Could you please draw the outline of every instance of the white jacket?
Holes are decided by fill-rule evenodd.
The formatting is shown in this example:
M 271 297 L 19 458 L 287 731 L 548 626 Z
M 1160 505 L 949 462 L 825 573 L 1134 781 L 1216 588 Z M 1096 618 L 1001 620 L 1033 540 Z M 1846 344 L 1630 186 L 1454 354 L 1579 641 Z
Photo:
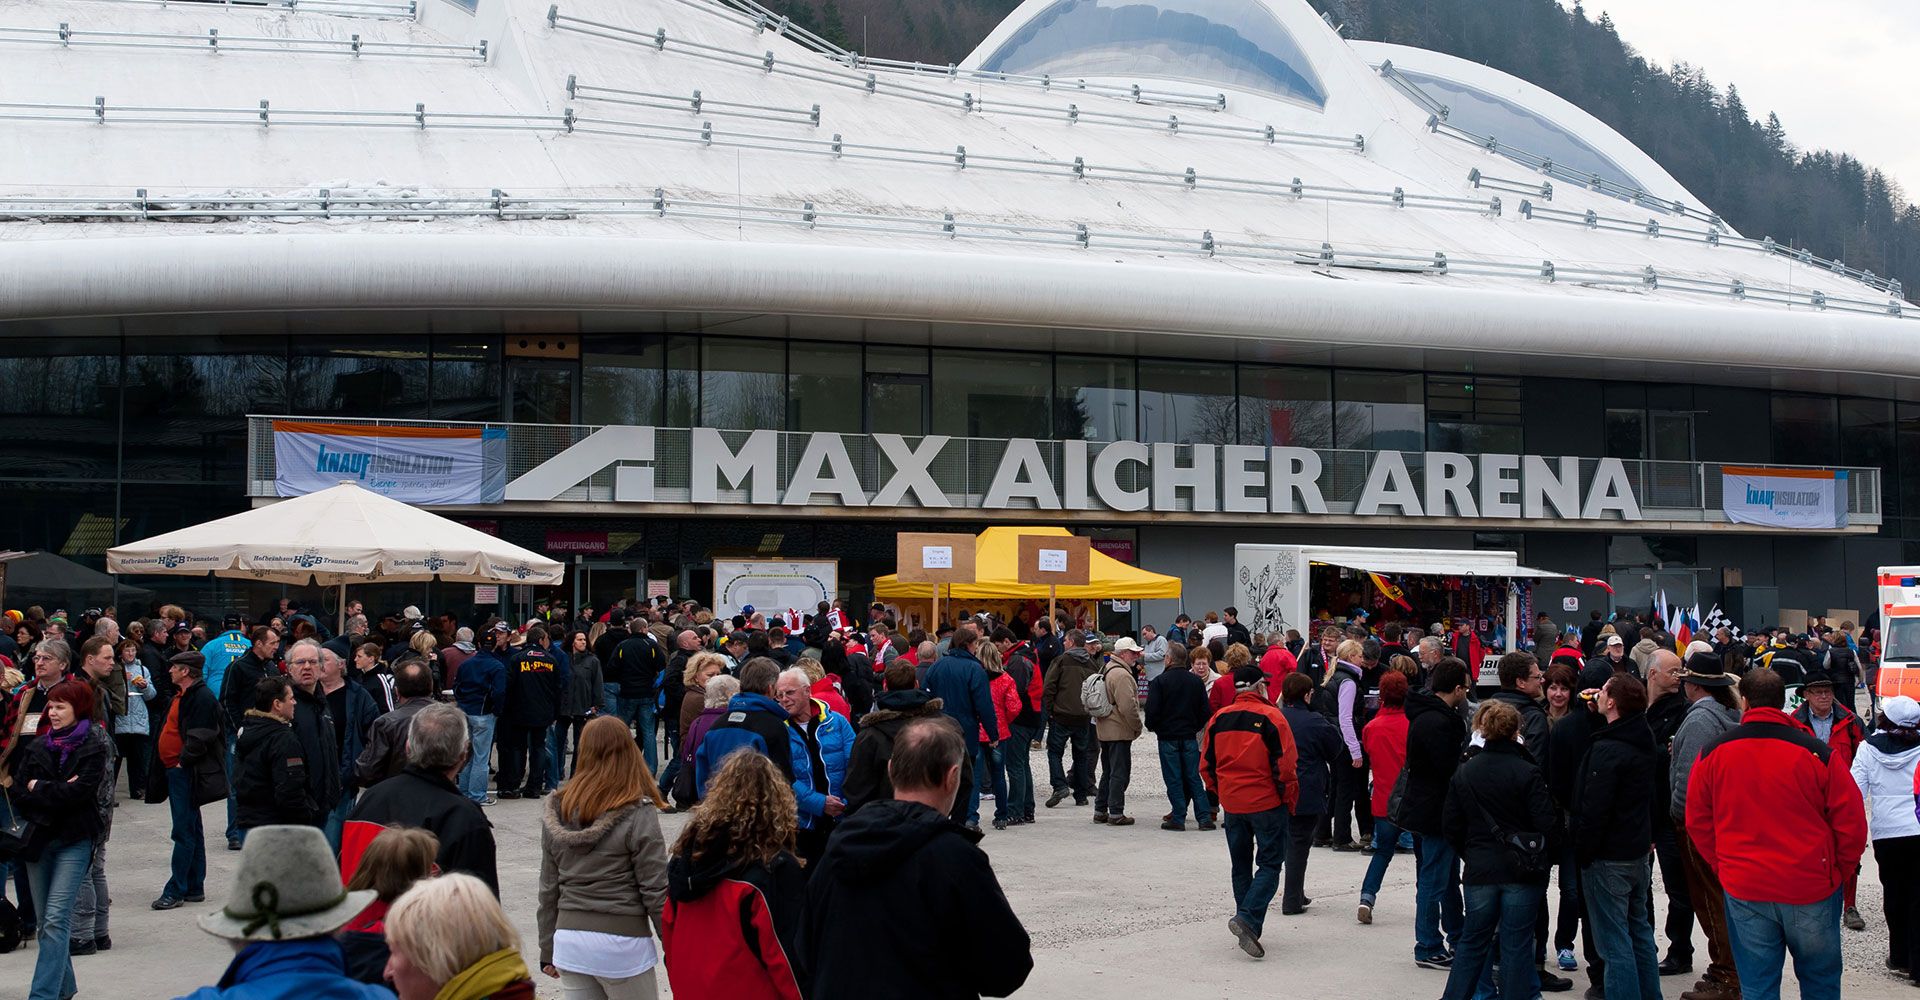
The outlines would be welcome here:
M 1920 743 L 1908 744 L 1894 742 L 1882 734 L 1877 734 L 1859 746 L 1851 771 L 1862 794 L 1869 802 L 1869 836 L 1874 840 L 1920 835 L 1920 821 L 1915 812 L 1915 785 L 1916 765 L 1920 763 Z

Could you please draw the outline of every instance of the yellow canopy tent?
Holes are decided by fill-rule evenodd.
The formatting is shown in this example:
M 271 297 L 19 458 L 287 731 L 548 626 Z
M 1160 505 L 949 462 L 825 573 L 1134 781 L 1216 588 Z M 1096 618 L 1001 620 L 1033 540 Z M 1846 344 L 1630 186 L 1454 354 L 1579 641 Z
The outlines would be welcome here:
M 941 585 L 942 597 L 956 601 L 1034 599 L 1044 601 L 1049 597 L 1049 586 L 1038 584 L 1022 584 L 1017 581 L 1018 538 L 1022 535 L 1067 536 L 1072 533 L 1059 527 L 990 527 L 975 537 L 976 583 Z M 1181 578 L 1153 573 L 1125 564 L 1096 550 L 1090 553 L 1088 586 L 1063 586 L 1056 588 L 1059 600 L 1130 600 L 1180 598 L 1182 583 Z M 894 574 L 876 578 L 873 590 L 877 599 L 930 600 L 935 592 L 933 583 L 902 583 Z

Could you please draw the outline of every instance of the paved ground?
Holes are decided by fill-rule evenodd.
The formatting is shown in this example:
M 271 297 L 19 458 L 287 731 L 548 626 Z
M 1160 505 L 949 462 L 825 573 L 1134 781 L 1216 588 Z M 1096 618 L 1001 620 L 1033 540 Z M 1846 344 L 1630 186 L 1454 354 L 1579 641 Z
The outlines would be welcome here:
M 1166 811 L 1153 740 L 1138 741 L 1130 805 L 1140 825 L 1119 829 L 1093 825 L 1090 807 L 1040 808 L 1037 825 L 988 835 L 985 842 L 1001 882 L 1033 938 L 1036 968 L 1019 997 L 1080 999 L 1105 994 L 1186 1000 L 1235 996 L 1373 996 L 1424 1000 L 1441 995 L 1445 973 L 1418 969 L 1411 963 L 1412 856 L 1395 858 L 1372 926 L 1358 926 L 1353 913 L 1368 856 L 1315 850 L 1306 879 L 1313 906 L 1304 916 L 1280 917 L 1276 901 L 1265 933 L 1269 957 L 1256 963 L 1239 952 L 1224 926 L 1231 910 L 1224 839 L 1218 834 L 1161 832 L 1157 818 Z M 217 844 L 209 857 L 209 901 L 158 914 L 146 906 L 166 879 L 168 822 L 165 808 L 125 802 L 117 815 L 107 871 L 113 897 L 113 951 L 75 960 L 83 998 L 166 998 L 217 980 L 229 957 L 225 944 L 198 931 L 193 917 L 224 902 L 238 855 Z M 530 947 L 533 941 L 539 805 L 505 801 L 489 811 L 497 827 L 504 900 Z M 1890 979 L 1883 969 L 1885 937 L 1870 850 L 1859 898 L 1868 932 L 1843 932 L 1848 953 L 1844 992 L 1848 998 L 1915 997 L 1915 990 Z M 0 957 L 0 1000 L 24 997 L 33 948 Z M 1114 883 L 1096 888 L 1082 883 L 1081 871 L 1114 871 Z M 1669 998 L 1691 985 L 1693 978 L 1669 977 L 1662 984 Z M 207 807 L 208 828 L 224 825 L 220 808 Z M 669 839 L 678 832 L 682 817 L 665 817 Z M 544 996 L 558 996 L 557 988 L 538 976 Z M 1034 754 L 1035 770 L 1045 776 L 1045 754 Z

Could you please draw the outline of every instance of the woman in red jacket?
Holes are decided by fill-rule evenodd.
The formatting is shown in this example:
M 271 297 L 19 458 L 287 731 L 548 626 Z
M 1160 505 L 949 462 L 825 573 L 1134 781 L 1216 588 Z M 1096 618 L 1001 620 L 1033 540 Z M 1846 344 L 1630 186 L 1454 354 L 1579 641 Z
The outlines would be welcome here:
M 1400 836 L 1400 829 L 1387 819 L 1390 799 L 1406 760 L 1409 724 L 1403 707 L 1411 684 L 1401 671 L 1389 670 L 1382 675 L 1379 686 L 1381 708 L 1362 730 L 1361 741 L 1371 770 L 1372 782 L 1371 813 L 1375 822 L 1373 855 L 1363 882 L 1357 918 L 1361 924 L 1370 924 L 1376 899 Z
M 972 650 L 989 675 L 989 697 L 994 709 L 994 732 L 988 733 L 984 720 L 977 734 L 980 742 L 985 743 L 990 739 L 998 741 L 987 749 L 989 775 L 979 780 L 991 789 L 995 797 L 995 812 L 992 824 L 996 830 L 1003 830 L 1016 821 L 1007 805 L 1008 793 L 1004 754 L 1011 749 L 1006 743 L 1011 737 L 1010 725 L 1023 709 L 1021 692 L 1015 679 L 1007 673 L 997 646 L 989 638 L 981 638 Z
M 797 811 L 792 789 L 769 758 L 759 753 L 733 753 L 708 785 L 706 798 L 681 833 L 668 865 L 668 899 L 661 918 L 665 962 L 672 994 L 689 997 L 725 997 L 729 1000 L 802 1000 L 792 960 L 794 939 L 804 907 L 806 876 L 793 852 Z

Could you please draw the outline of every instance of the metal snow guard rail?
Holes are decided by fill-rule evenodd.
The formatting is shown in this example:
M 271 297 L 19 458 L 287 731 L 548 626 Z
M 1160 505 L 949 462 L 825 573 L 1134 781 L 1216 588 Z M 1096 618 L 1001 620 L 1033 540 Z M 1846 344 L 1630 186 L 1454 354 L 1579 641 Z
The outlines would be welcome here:
M 94 0 L 100 2 L 134 4 L 163 7 L 177 6 L 183 9 L 203 9 L 209 7 L 222 7 L 230 9 L 253 8 L 272 8 L 292 12 L 302 12 L 352 17 L 356 16 L 386 19 L 415 19 L 418 12 L 417 0 L 403 2 L 385 2 L 381 0 Z
M 1721 463 L 1625 460 L 1622 464 L 1647 519 L 1723 524 Z M 509 482 L 602 428 L 598 425 L 579 425 L 344 418 L 328 416 L 327 422 L 350 425 L 497 429 L 506 431 L 506 477 Z M 953 508 L 979 509 L 1009 444 L 1003 439 L 952 437 L 927 470 Z M 690 503 L 691 431 L 686 428 L 656 428 L 652 468 L 656 503 Z M 1351 515 L 1377 451 L 1316 448 L 1324 469 L 1318 482 L 1330 513 Z M 313 417 L 248 415 L 247 479 L 249 497 L 276 497 L 272 421 Z M 870 434 L 840 434 L 863 489 L 872 496 L 895 470 Z M 1879 468 L 1848 468 L 1847 508 L 1852 524 L 1873 525 L 1882 521 Z M 783 494 L 812 433 L 778 432 L 777 492 Z M 560 502 L 603 502 L 614 500 L 615 466 L 609 466 L 555 499 Z M 1057 490 L 1062 489 L 1063 441 L 1037 442 Z M 1151 487 L 1151 473 L 1134 463 L 1122 462 L 1118 471 L 1119 486 L 1130 491 Z M 1404 457 L 1418 495 L 1424 496 L 1424 463 L 1420 452 L 1405 452 Z M 1593 480 L 1598 459 L 1578 459 L 1580 494 L 1584 496 Z M 1194 465 L 1195 445 L 1172 445 L 1178 466 Z M 729 448 L 738 449 L 750 432 L 743 430 L 721 430 Z M 721 503 L 746 503 L 746 490 L 721 489 Z M 1113 442 L 1087 442 L 1089 462 Z M 1176 510 L 1192 510 L 1191 496 L 1180 495 Z M 908 436 L 905 441 L 916 449 L 924 438 Z
M 221 35 L 218 28 L 209 28 L 205 34 L 191 34 L 74 29 L 69 22 L 61 22 L 54 28 L 0 26 L 0 43 L 43 43 L 69 47 L 94 47 L 176 49 L 217 54 L 225 52 L 253 52 L 331 54 L 354 56 L 385 55 L 424 58 L 448 58 L 486 62 L 489 43 L 485 40 L 469 45 L 364 40 L 356 33 L 345 39 L 274 36 Z

